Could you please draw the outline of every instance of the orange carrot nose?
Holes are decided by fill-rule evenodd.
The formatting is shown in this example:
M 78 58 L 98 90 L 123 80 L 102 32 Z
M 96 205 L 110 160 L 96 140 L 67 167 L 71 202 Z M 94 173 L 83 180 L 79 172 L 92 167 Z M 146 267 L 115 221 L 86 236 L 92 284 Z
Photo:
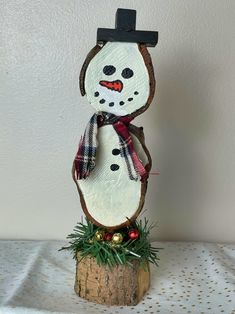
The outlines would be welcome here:
M 112 90 L 116 91 L 121 92 L 123 88 L 123 84 L 122 81 L 118 80 L 112 81 L 107 81 L 103 80 L 99 82 L 100 85 L 105 87 L 111 90 Z

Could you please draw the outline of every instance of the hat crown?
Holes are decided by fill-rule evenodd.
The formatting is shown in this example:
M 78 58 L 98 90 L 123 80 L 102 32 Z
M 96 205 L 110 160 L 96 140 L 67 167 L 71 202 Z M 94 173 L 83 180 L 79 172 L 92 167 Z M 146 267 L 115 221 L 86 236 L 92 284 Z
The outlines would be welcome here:
M 128 31 L 132 31 L 136 29 L 136 10 L 124 9 L 119 8 L 116 12 L 115 24 L 115 28 L 121 30 Z

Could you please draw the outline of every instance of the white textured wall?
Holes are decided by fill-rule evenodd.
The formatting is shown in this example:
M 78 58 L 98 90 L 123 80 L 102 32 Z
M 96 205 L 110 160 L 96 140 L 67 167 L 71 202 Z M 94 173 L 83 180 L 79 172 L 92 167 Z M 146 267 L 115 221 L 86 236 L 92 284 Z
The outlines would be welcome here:
M 72 1 L 52 0 L 48 1 L 2 0 L 0 11 L 1 46 L 0 53 L 1 125 L 0 150 L 0 189 L 1 193 L 0 204 L 1 215 L 0 224 L 0 238 L 65 238 L 82 215 L 75 186 L 71 180 L 70 169 L 80 135 L 93 111 L 80 95 L 78 88 L 79 70 L 88 51 L 95 44 L 97 27 L 113 27 L 117 7 L 133 8 L 137 10 L 137 29 L 159 30 L 159 45 L 151 50 L 157 81 L 156 95 L 150 109 L 137 119 L 136 123 L 144 126 L 147 144 L 153 157 L 153 170 L 160 169 L 160 176 L 151 176 L 145 207 L 151 220 L 157 220 L 159 227 L 153 237 L 163 239 L 235 241 L 235 104 L 235 40 L 234 36 L 235 1 L 206 0 L 202 1 L 189 0 L 115 1 Z

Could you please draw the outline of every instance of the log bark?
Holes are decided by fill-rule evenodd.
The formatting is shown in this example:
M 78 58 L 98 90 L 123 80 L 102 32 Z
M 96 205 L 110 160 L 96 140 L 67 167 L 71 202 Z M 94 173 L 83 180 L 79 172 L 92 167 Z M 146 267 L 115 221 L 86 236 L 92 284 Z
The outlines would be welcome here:
M 135 305 L 139 303 L 150 286 L 150 273 L 149 264 L 146 263 L 145 267 L 140 267 L 140 263 L 137 261 L 132 261 L 132 267 L 127 265 L 120 265 L 116 266 L 111 269 L 107 266 L 99 266 L 96 262 L 95 258 L 91 257 L 84 257 L 81 261 L 78 253 L 77 260 L 75 286 L 75 292 L 81 297 L 89 301 L 102 304 L 111 305 Z

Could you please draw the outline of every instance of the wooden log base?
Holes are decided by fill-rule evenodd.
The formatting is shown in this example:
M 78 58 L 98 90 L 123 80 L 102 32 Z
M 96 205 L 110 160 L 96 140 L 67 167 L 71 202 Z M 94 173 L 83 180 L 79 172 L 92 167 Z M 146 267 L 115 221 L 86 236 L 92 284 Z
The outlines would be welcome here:
M 81 297 L 89 301 L 101 304 L 112 305 L 135 305 L 139 303 L 149 288 L 150 284 L 150 271 L 148 262 L 144 267 L 140 267 L 140 264 L 137 260 L 132 262 L 133 267 L 126 265 L 120 265 L 116 266 L 111 269 L 107 266 L 99 266 L 94 257 L 85 257 L 79 263 L 79 253 L 77 259 L 75 286 L 74 288 L 76 293 Z

